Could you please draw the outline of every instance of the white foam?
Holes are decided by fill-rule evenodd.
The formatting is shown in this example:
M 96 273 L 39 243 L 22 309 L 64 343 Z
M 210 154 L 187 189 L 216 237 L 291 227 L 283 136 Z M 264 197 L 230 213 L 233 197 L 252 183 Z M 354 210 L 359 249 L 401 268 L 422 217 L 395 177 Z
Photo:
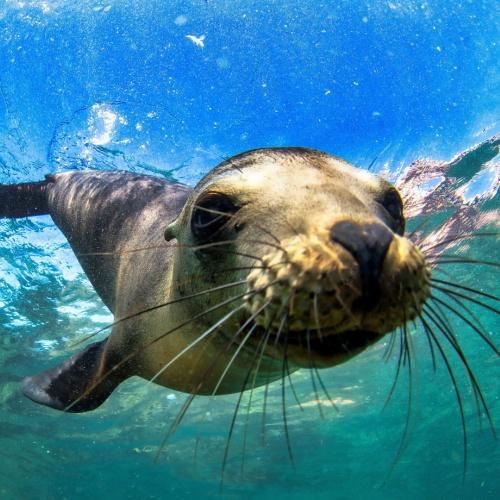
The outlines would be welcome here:
M 94 104 L 91 108 L 90 114 L 88 120 L 88 125 L 90 140 L 91 143 L 95 145 L 105 145 L 111 142 L 116 133 L 117 124 L 122 121 L 117 113 L 107 104 Z

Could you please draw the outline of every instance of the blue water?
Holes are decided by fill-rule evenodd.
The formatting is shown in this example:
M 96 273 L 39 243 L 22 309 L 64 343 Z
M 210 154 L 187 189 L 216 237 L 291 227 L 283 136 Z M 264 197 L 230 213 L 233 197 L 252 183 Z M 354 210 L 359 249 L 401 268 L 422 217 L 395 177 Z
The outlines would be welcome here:
M 224 158 L 254 147 L 300 145 L 325 150 L 363 167 L 394 172 L 417 158 L 445 159 L 499 132 L 500 101 L 498 5 L 493 1 L 274 1 L 206 0 L 176 1 L 4 0 L 0 5 L 0 184 L 36 180 L 50 172 L 85 168 L 126 169 L 170 177 L 191 184 Z M 198 498 L 219 496 L 222 455 L 236 398 L 199 399 L 156 463 L 155 453 L 185 396 L 134 378 L 124 383 L 101 409 L 82 415 L 61 414 L 36 405 L 19 394 L 20 379 L 60 362 L 75 350 L 70 344 L 109 322 L 112 317 L 94 293 L 64 239 L 48 217 L 0 222 L 0 498 Z M 290 397 L 288 421 L 296 468 L 289 463 L 282 422 L 280 384 L 272 385 L 262 439 L 262 390 L 256 392 L 248 421 L 245 454 L 243 448 L 246 408 L 237 423 L 225 475 L 224 498 L 498 498 L 500 450 L 483 418 L 483 430 L 474 412 L 473 395 L 458 361 L 451 355 L 463 393 L 468 431 L 468 472 L 462 480 L 463 449 L 460 419 L 452 386 L 442 361 L 434 375 L 424 336 L 414 333 L 417 366 L 406 447 L 392 470 L 408 410 L 408 376 L 403 374 L 389 406 L 381 412 L 395 374 L 397 356 L 383 363 L 384 342 L 347 364 L 324 372 L 324 380 L 339 408 L 338 413 L 324 402 L 322 420 L 307 370 L 293 376 L 304 411 Z M 498 359 L 477 335 L 455 322 L 464 348 L 499 427 Z M 495 294 L 499 273 L 485 267 L 457 266 L 451 273 L 470 285 Z M 490 239 L 462 246 L 469 256 L 499 261 L 498 245 Z M 488 336 L 499 333 L 498 316 L 476 307 Z M 495 178 L 489 170 L 465 194 L 472 196 Z M 205 36 L 202 48 L 185 36 Z M 488 209 L 498 207 L 498 197 L 488 201 Z

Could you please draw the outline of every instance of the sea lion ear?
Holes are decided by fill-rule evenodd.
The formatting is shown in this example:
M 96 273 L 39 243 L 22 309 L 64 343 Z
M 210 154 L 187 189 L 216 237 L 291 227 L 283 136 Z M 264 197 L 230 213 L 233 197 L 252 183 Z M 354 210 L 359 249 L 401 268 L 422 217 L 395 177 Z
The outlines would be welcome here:
M 22 391 L 25 396 L 38 403 L 59 410 L 71 412 L 83 412 L 95 409 L 103 403 L 121 381 L 128 377 L 115 371 L 106 373 L 104 358 L 104 349 L 106 340 L 90 345 L 59 365 L 32 377 L 25 378 L 22 385 Z

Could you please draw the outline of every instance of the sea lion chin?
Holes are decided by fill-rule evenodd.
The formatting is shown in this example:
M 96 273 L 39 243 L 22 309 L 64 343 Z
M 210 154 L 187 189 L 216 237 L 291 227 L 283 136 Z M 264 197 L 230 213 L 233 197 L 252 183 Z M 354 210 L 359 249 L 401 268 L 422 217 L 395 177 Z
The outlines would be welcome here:
M 48 213 L 65 234 L 94 287 L 116 318 L 110 337 L 88 347 L 59 366 L 25 380 L 22 391 L 33 400 L 60 410 L 85 411 L 98 407 L 121 381 L 135 374 L 174 389 L 199 394 L 222 394 L 242 391 L 251 376 L 254 387 L 284 376 L 284 360 L 289 372 L 302 367 L 319 368 L 344 363 L 387 334 L 419 316 L 430 293 L 430 270 L 421 252 L 404 234 L 405 221 L 401 197 L 389 182 L 327 154 L 304 148 L 274 148 L 250 151 L 227 160 L 206 175 L 194 189 L 160 179 L 121 172 L 72 172 L 50 176 L 43 182 L 1 187 L 5 201 L 0 212 L 6 218 Z

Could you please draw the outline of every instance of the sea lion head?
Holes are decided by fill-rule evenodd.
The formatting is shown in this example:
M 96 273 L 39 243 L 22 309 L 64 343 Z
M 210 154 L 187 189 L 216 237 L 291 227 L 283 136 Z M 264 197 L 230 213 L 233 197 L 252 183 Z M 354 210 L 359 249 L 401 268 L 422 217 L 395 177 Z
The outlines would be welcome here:
M 294 367 L 327 367 L 346 361 L 388 333 L 416 318 L 430 293 L 430 271 L 421 252 L 404 234 L 405 222 L 402 202 L 397 190 L 386 180 L 325 153 L 303 148 L 273 148 L 249 151 L 223 162 L 199 182 L 178 218 L 166 230 L 166 240 L 176 239 L 182 251 L 177 251 L 174 267 L 176 293 L 179 297 L 200 293 L 198 299 L 185 302 L 191 316 L 225 302 L 219 309 L 207 313 L 202 321 L 208 328 L 234 309 L 234 315 L 219 325 L 220 334 L 239 343 L 245 339 L 246 346 L 255 350 L 258 343 L 268 357 L 287 360 Z

